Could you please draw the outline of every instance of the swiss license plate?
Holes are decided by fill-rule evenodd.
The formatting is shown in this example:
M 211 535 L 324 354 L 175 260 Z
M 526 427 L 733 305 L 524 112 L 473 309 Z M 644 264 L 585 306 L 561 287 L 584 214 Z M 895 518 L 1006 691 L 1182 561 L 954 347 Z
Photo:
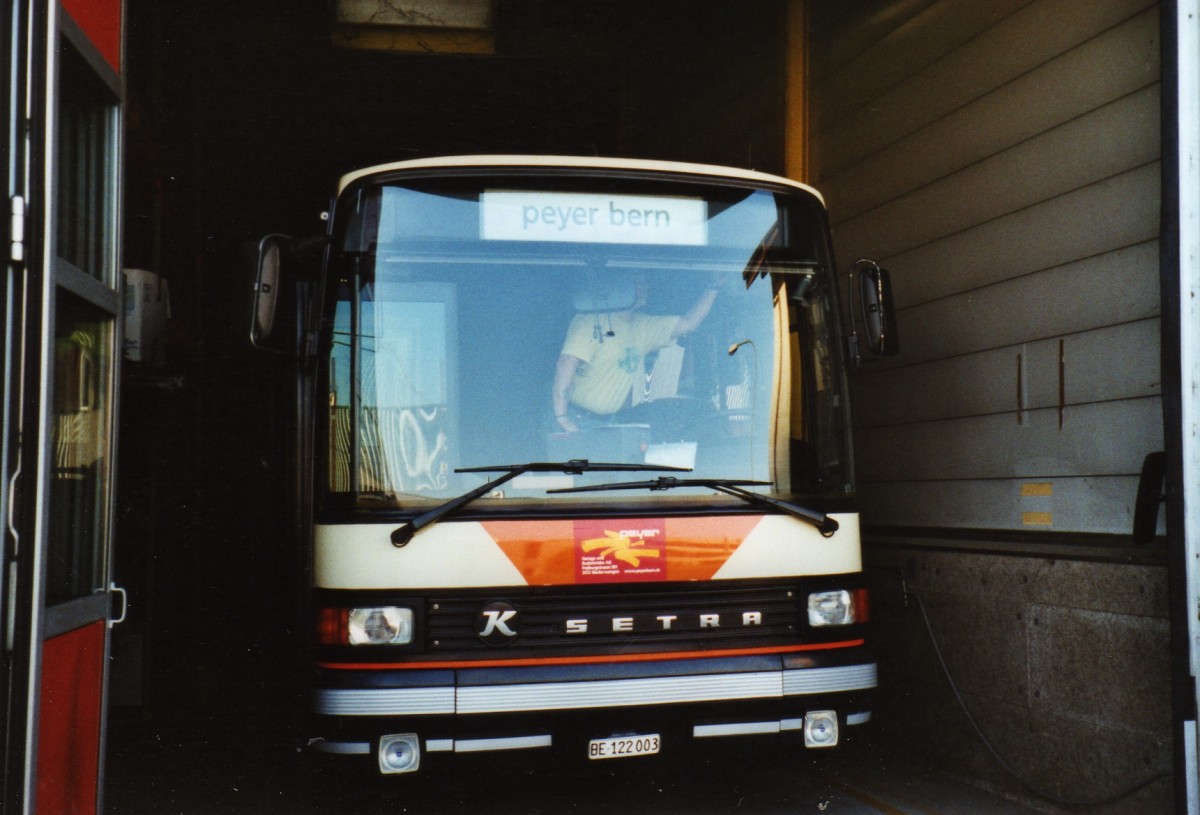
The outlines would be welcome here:
M 661 744 L 660 734 L 642 734 L 589 740 L 588 749 L 588 758 L 592 760 L 619 758 L 656 754 L 660 752 Z

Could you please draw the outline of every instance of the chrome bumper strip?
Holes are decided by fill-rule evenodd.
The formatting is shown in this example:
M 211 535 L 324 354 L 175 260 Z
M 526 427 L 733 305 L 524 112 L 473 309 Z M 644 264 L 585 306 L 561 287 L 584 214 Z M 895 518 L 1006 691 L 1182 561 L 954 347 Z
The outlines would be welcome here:
M 835 691 L 847 691 L 873 688 L 877 686 L 877 664 L 871 663 L 850 666 L 783 671 L 783 695 L 807 695 Z
M 455 707 L 453 686 L 430 688 L 361 689 L 322 689 L 317 691 L 315 703 L 315 713 L 326 715 L 360 716 L 409 714 L 414 715 L 429 715 L 453 713 Z
M 874 688 L 878 682 L 875 663 L 841 667 L 682 676 L 457 687 L 370 689 L 324 689 L 317 692 L 316 713 L 343 716 L 473 714 L 586 709 L 779 698 Z
M 536 735 L 521 737 L 460 740 L 454 740 L 453 746 L 454 752 L 460 753 L 543 748 L 552 746 L 552 735 Z

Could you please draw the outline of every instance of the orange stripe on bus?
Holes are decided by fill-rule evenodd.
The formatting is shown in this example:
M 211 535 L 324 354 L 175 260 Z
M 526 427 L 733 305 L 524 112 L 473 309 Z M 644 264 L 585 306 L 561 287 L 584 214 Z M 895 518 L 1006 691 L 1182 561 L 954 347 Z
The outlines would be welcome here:
M 720 658 L 727 657 L 793 653 L 808 651 L 842 649 L 865 645 L 865 639 L 790 646 L 679 652 L 660 652 L 640 654 L 605 655 L 549 658 L 532 658 L 389 663 L 342 663 L 318 662 L 317 667 L 338 670 L 386 670 L 540 666 L 643 662 L 678 659 Z

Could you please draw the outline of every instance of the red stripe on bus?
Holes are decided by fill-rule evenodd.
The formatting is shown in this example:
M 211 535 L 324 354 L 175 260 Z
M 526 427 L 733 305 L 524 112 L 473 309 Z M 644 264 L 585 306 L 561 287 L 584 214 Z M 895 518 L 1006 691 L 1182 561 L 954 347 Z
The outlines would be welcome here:
M 718 650 L 710 651 L 662 652 L 639 654 L 605 655 L 550 658 L 532 658 L 386 663 L 346 663 L 318 662 L 317 667 L 338 670 L 384 670 L 535 666 L 643 662 L 676 659 L 719 658 L 725 657 L 791 653 L 856 647 L 865 644 L 864 638 L 847 641 L 789 646 Z

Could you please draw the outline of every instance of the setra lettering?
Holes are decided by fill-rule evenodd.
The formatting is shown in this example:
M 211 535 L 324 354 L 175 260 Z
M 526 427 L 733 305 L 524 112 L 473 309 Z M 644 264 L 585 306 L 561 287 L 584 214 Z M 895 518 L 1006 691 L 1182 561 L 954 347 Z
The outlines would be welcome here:
M 617 633 L 651 631 L 680 631 L 702 629 L 721 629 L 723 621 L 726 626 L 749 628 L 764 625 L 763 613 L 759 611 L 745 611 L 738 615 L 728 615 L 723 619 L 720 613 L 704 613 L 682 619 L 678 614 L 662 614 L 654 616 L 627 616 L 592 618 L 585 617 L 569 618 L 563 621 L 563 632 L 567 634 L 583 634 L 605 632 Z

